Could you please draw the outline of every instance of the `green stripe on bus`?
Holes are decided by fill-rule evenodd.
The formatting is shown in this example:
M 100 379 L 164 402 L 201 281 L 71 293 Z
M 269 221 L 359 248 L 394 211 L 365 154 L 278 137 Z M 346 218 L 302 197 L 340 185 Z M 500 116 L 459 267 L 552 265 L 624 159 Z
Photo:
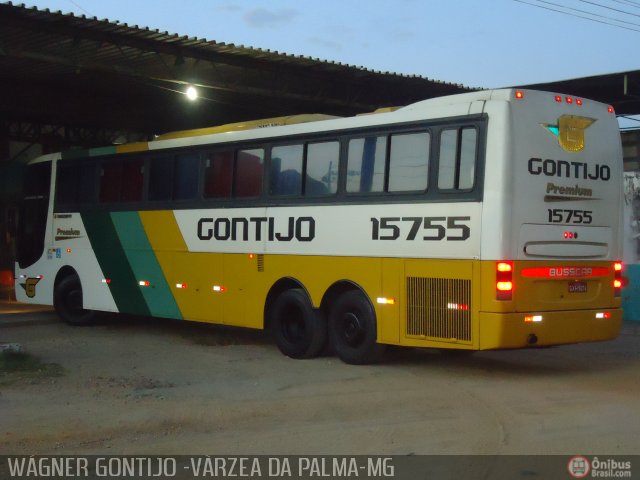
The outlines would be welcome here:
M 109 146 L 107 147 L 103 147 L 91 148 L 88 152 L 90 157 L 108 155 L 116 154 L 116 147 L 114 146 Z
M 105 212 L 91 212 L 81 214 L 84 225 L 92 247 L 105 277 L 110 279 L 109 287 L 119 312 L 140 315 L 151 315 L 135 276 L 128 261 L 109 213 Z
M 139 282 L 149 282 L 149 286 L 139 286 L 151 314 L 155 316 L 181 319 L 182 315 L 148 239 L 138 212 L 112 212 L 111 217 L 117 233 L 132 270 Z

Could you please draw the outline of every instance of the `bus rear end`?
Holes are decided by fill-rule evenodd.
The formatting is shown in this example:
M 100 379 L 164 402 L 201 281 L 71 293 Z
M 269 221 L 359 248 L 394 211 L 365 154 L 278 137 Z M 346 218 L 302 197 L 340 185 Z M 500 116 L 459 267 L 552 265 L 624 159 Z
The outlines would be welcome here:
M 622 213 L 622 156 L 619 130 L 614 111 L 610 106 L 578 97 L 528 90 L 508 90 L 496 93 L 508 126 L 506 132 L 489 131 L 489 142 L 502 136 L 508 146 L 502 149 L 503 173 L 500 192 L 485 202 L 483 244 L 482 281 L 483 297 L 479 336 L 480 349 L 513 348 L 564 344 L 613 339 L 619 334 L 622 318 L 620 295 L 622 284 L 621 243 Z M 492 210 L 500 213 L 505 227 L 500 237 L 490 243 Z M 485 191 L 492 192 L 491 166 L 487 164 L 488 178 Z

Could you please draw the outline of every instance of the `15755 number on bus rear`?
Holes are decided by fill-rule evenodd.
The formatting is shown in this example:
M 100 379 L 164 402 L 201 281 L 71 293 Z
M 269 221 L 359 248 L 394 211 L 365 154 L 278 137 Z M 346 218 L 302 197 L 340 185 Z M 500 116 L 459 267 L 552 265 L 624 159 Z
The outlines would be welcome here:
M 548 221 L 551 223 L 561 223 L 584 224 L 592 224 L 592 211 L 584 210 L 560 209 L 548 209 Z
M 397 240 L 401 238 L 408 240 L 414 240 L 437 241 L 445 239 L 448 241 L 462 241 L 467 240 L 470 236 L 470 228 L 468 224 L 470 217 L 389 217 L 371 218 L 372 226 L 372 240 Z

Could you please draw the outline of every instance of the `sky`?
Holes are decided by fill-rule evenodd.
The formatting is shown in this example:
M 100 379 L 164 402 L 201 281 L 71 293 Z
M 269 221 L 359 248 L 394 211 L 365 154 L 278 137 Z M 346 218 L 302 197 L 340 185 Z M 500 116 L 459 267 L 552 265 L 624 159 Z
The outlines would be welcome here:
M 417 75 L 431 79 L 473 87 L 490 88 L 513 86 L 640 69 L 637 47 L 640 37 L 640 0 L 320 0 L 180 0 L 23 0 L 27 6 L 96 17 L 230 44 L 241 45 L 355 65 L 378 71 Z

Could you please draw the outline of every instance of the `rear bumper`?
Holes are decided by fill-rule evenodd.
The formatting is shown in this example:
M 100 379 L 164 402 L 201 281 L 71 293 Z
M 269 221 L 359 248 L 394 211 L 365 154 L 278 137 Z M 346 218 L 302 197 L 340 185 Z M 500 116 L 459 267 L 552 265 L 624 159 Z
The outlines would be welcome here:
M 511 313 L 493 313 L 481 312 L 479 326 L 479 350 L 544 346 L 610 340 L 616 338 L 620 331 L 622 323 L 622 308 L 610 309 Z M 523 318 L 528 315 L 542 315 L 542 321 L 538 322 L 526 323 Z M 596 313 L 609 312 L 610 318 L 596 318 Z

